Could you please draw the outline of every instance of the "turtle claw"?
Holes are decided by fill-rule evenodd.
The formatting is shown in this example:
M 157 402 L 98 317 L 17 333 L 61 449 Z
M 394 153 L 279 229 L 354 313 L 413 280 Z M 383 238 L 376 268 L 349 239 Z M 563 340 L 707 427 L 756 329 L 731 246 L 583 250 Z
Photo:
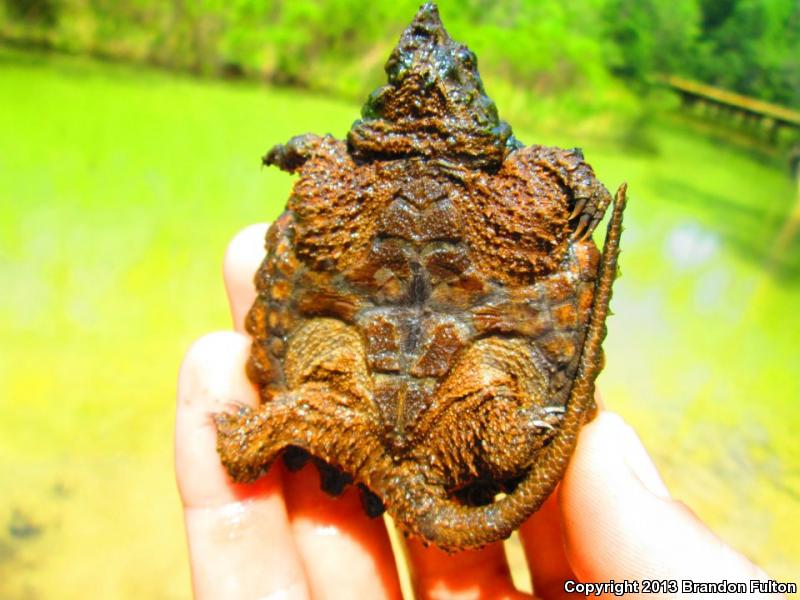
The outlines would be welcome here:
M 564 406 L 546 406 L 537 408 L 538 418 L 532 419 L 531 424 L 541 430 L 545 430 L 549 433 L 556 431 L 565 411 Z
M 588 202 L 588 198 L 578 198 L 576 202 L 572 212 L 569 217 L 569 221 L 575 218 L 582 213 Z
M 574 242 L 575 240 L 582 241 L 585 234 L 591 235 L 591 228 L 587 228 L 591 220 L 591 215 L 586 213 L 582 214 L 574 232 L 572 233 L 571 238 Z
M 218 412 L 211 415 L 213 421 L 219 435 L 228 436 L 238 427 L 239 415 L 228 412 Z
M 535 426 L 539 428 L 548 430 L 549 431 L 555 431 L 555 427 L 549 423 L 545 421 L 541 420 L 533 420 L 532 423 Z
M 587 229 L 581 237 L 579 241 L 584 241 L 590 237 L 596 228 L 603 216 L 603 212 L 599 212 L 592 218 Z

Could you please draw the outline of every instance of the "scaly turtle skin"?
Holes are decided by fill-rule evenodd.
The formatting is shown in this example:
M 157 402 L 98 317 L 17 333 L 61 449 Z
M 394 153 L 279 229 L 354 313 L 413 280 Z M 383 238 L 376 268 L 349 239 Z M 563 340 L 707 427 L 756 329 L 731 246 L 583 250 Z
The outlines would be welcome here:
M 361 485 L 368 514 L 378 515 L 384 507 L 405 531 L 450 551 L 476 547 L 505 538 L 542 504 L 563 474 L 580 428 L 594 413 L 594 381 L 602 366 L 601 346 L 618 253 L 626 188 L 618 191 L 601 256 L 590 236 L 612 198 L 577 151 L 519 144 L 483 90 L 473 53 L 447 36 L 434 5 L 423 5 L 386 64 L 389 83 L 373 93 L 345 141 L 305 134 L 272 149 L 263 161 L 299 175 L 285 211 L 267 232 L 267 255 L 256 276 L 257 298 L 247 318 L 247 329 L 254 339 L 247 373 L 260 389 L 261 407 L 216 416 L 219 455 L 234 481 L 253 481 L 282 453 L 296 467 L 310 454 L 321 468 L 324 489 L 336 494 L 350 481 Z

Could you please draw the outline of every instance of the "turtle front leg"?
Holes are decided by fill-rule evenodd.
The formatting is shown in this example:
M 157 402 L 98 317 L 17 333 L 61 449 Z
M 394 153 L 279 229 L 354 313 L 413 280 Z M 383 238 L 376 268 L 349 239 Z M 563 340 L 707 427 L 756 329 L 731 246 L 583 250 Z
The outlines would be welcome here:
M 300 169 L 314 154 L 320 144 L 321 138 L 313 134 L 306 134 L 293 137 L 285 144 L 279 144 L 270 149 L 262 158 L 262 166 L 276 166 L 286 172 L 293 173 Z
M 561 180 L 564 186 L 571 190 L 573 197 L 569 219 L 573 228 L 572 240 L 588 239 L 601 220 L 612 199 L 610 193 L 600 181 L 596 178 L 592 169 L 584 160 L 582 151 L 578 148 L 568 150 L 552 147 L 532 146 L 529 151 L 533 153 L 537 164 L 556 174 Z

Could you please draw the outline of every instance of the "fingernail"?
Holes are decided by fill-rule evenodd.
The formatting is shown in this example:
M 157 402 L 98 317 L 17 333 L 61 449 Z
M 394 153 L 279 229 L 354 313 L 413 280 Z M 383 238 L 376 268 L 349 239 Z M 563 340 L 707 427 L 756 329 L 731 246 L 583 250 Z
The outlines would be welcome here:
M 609 423 L 615 430 L 616 450 L 624 463 L 643 488 L 652 494 L 663 499 L 670 499 L 671 495 L 651 458 L 634 429 L 620 417 L 612 413 L 605 413 L 604 418 L 609 419 Z

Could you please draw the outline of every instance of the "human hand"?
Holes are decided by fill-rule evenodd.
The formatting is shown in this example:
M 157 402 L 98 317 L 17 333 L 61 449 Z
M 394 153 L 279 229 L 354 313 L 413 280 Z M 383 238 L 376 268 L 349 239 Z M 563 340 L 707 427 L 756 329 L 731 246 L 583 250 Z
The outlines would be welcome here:
M 245 485 L 231 483 L 216 453 L 216 433 L 211 415 L 235 404 L 258 405 L 258 394 L 243 372 L 251 343 L 244 332 L 244 318 L 254 298 L 253 275 L 264 254 L 265 224 L 247 228 L 231 242 L 224 262 L 224 278 L 236 332 L 211 333 L 197 341 L 188 352 L 179 375 L 175 447 L 176 470 L 186 526 L 194 594 L 201 599 L 401 598 L 395 561 L 383 520 L 365 516 L 354 485 L 335 500 L 321 491 L 315 471 L 308 466 L 297 473 L 287 473 L 280 460 L 256 483 Z M 745 581 L 768 578 L 764 573 L 722 542 L 680 502 L 673 501 L 634 431 L 613 413 L 603 412 L 580 433 L 578 445 L 561 485 L 540 510 L 519 529 L 537 598 L 550 599 L 576 597 L 564 590 L 565 580 L 589 582 L 658 580 Z M 416 598 L 531 598 L 514 589 L 501 543 L 451 555 L 409 539 L 404 546 Z M 659 597 L 686 597 L 679 593 Z

